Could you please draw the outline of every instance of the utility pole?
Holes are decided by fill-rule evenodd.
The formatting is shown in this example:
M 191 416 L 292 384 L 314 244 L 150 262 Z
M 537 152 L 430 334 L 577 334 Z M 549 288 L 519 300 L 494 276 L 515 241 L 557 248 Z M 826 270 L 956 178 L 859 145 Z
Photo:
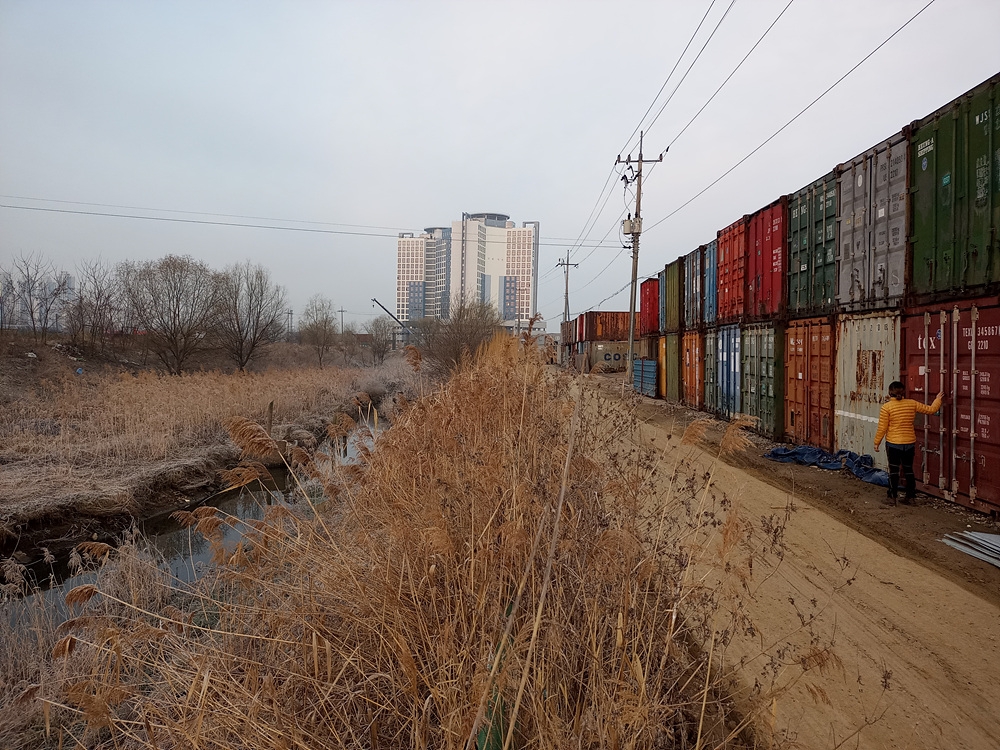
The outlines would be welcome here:
M 632 269 L 630 295 L 629 322 L 629 340 L 626 376 L 626 384 L 631 385 L 633 381 L 633 365 L 635 334 L 635 317 L 638 263 L 639 241 L 641 230 L 641 198 L 642 166 L 644 162 L 642 150 L 643 134 L 640 130 L 640 139 L 638 159 L 633 162 L 630 153 L 623 162 L 619 155 L 616 160 L 616 164 L 623 163 L 629 166 L 633 163 L 637 164 L 636 175 L 634 179 L 636 183 L 635 217 L 623 220 L 622 226 L 624 234 L 630 234 L 632 238 Z M 648 162 L 662 162 L 665 151 L 660 154 L 658 159 L 644 160 Z M 631 181 L 627 175 L 623 175 L 622 180 L 627 184 Z
M 345 332 L 344 331 L 344 314 L 345 310 L 342 306 L 337 312 L 339 312 L 341 317 L 341 333 Z
M 570 263 L 570 250 L 567 248 L 567 255 L 565 261 L 561 260 L 557 263 L 557 267 L 565 267 L 565 285 L 564 308 L 563 322 L 568 322 L 570 309 L 569 306 L 569 267 L 578 267 L 579 263 Z

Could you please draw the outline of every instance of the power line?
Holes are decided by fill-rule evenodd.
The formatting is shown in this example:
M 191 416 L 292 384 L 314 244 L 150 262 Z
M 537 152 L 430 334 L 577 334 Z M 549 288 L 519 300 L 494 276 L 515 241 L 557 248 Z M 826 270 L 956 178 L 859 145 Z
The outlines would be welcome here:
M 782 132 L 829 93 L 877 52 L 902 31 L 933 4 L 937 0 L 930 0 L 884 40 L 860 60 L 804 108 L 759 145 L 712 182 L 684 203 L 650 226 L 647 231 L 651 230 L 676 214 L 717 184 Z M 631 281 L 618 289 L 588 309 L 599 307 L 603 304 L 629 288 Z M 601 276 L 599 274 L 589 281 L 588 285 Z M 601 272 L 610 267 L 610 263 Z M 781 14 L 787 10 L 787 5 Z
M 896 36 L 937 0 L 930 0 L 908 20 L 819 95 L 771 135 L 712 182 L 680 206 L 649 227 L 650 230 L 667 220 L 698 198 L 731 173 L 761 149 L 809 110 L 852 73 Z
M 322 234 L 391 238 L 398 238 L 398 234 L 394 234 L 301 227 L 217 221 L 176 217 L 164 217 L 117 213 L 53 208 L 49 207 L 0 204 L 0 208 L 51 213 L 55 213 L 141 220 L 200 225 L 249 228 Z M 577 243 L 570 242 L 550 242 L 540 240 L 539 245 L 558 247 L 574 247 Z M 506 240 L 484 240 L 493 243 L 506 243 Z M 597 247 L 600 245 L 582 245 L 588 247 Z M 357 225 L 341 225 L 345 226 L 359 226 Z
M 647 125 L 646 132 L 648 132 L 659 118 L 695 65 L 720 27 L 732 8 L 735 4 L 737 0 L 731 0 L 729 5 L 694 59 L 688 67 L 683 76 L 656 114 L 651 122 Z
M 665 88 L 685 55 L 690 47 L 715 4 L 716 0 L 712 0 L 701 20 L 689 39 L 687 43 L 675 62 L 671 70 L 644 114 L 635 128 L 628 138 L 625 144 L 618 152 L 623 153 L 627 151 L 632 140 L 642 127 L 646 117 L 653 108 Z
M 671 141 L 668 148 L 674 144 L 693 123 L 715 98 L 760 44 L 794 2 L 796 0 L 789 0 L 789 1 L 756 42 L 712 95 L 677 135 Z

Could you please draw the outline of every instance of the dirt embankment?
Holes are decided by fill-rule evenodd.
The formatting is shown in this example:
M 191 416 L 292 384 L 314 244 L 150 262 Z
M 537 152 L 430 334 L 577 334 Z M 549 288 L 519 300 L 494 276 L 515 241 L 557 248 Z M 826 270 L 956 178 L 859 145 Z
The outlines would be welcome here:
M 883 505 L 884 489 L 866 484 L 846 474 L 777 463 L 761 458 L 771 444 L 755 437 L 752 450 L 719 466 L 716 461 L 723 423 L 712 424 L 697 446 L 680 444 L 686 426 L 705 415 L 646 399 L 638 408 L 645 424 L 638 439 L 669 454 L 680 450 L 694 467 L 706 472 L 715 464 L 713 488 L 733 500 L 747 518 L 757 519 L 792 508 L 783 532 L 784 553 L 779 563 L 753 571 L 748 616 L 754 628 L 735 634 L 723 657 L 729 666 L 748 659 L 750 667 L 739 671 L 740 688 L 751 696 L 755 688 L 745 680 L 754 668 L 804 672 L 773 700 L 769 725 L 776 738 L 807 748 L 889 748 L 929 750 L 945 747 L 992 750 L 1000 736 L 1000 632 L 1000 570 L 949 548 L 938 540 L 946 533 L 969 528 L 998 534 L 997 524 L 989 518 L 925 496 L 914 507 Z M 754 662 L 770 640 L 808 646 L 812 638 L 830 647 L 815 664 Z M 609 378 L 600 383 L 607 388 L 619 387 Z
M 348 417 L 356 422 L 374 409 L 388 409 L 397 392 L 412 392 L 405 368 L 392 363 L 378 371 L 305 368 L 249 374 L 198 373 L 182 377 L 168 377 L 119 365 L 86 363 L 65 351 L 42 347 L 0 355 L 0 556 L 11 556 L 23 563 L 43 554 L 42 547 L 54 552 L 87 538 L 112 539 L 132 523 L 194 503 L 224 488 L 220 472 L 238 465 L 241 454 L 229 439 L 223 424 L 231 416 L 244 416 L 265 426 L 273 418 L 272 438 L 311 448 L 326 437 L 328 425 Z

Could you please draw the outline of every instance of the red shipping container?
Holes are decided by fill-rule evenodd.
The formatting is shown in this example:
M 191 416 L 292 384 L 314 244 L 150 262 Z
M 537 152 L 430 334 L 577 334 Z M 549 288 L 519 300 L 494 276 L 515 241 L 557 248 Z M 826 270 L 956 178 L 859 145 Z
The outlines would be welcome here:
M 916 422 L 917 447 L 914 467 L 919 489 L 981 511 L 1000 511 L 1000 305 L 996 296 L 971 300 L 964 300 L 909 309 L 903 319 L 904 379 L 909 397 L 929 404 L 940 390 L 947 394 L 939 414 L 924 417 L 918 414 Z
M 659 279 L 655 277 L 643 281 L 640 286 L 640 309 L 639 336 L 655 335 L 659 333 L 660 306 L 659 301 Z
M 785 439 L 791 443 L 811 445 L 833 452 L 834 424 L 833 418 L 835 357 L 834 328 L 830 318 L 812 318 L 790 321 L 786 330 L 784 359 L 785 373 Z
M 746 270 L 748 249 L 747 238 L 747 216 L 717 233 L 717 319 L 720 324 L 738 322 L 745 316 L 746 290 L 747 283 Z
M 784 196 L 750 216 L 747 226 L 748 265 L 747 276 L 747 299 L 746 310 L 748 318 L 752 320 L 771 321 L 782 317 L 786 307 L 786 237 L 788 222 L 788 197 Z

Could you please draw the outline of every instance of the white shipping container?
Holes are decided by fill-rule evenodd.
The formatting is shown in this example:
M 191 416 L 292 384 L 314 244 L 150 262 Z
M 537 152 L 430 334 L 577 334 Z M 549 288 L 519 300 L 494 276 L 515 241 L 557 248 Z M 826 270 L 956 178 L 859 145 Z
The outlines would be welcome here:
M 863 315 L 841 315 L 838 321 L 835 384 L 835 448 L 873 456 L 876 467 L 887 469 L 884 449 L 877 453 L 872 450 L 881 406 L 886 401 L 890 382 L 902 379 L 900 316 L 898 312 L 882 312 Z

